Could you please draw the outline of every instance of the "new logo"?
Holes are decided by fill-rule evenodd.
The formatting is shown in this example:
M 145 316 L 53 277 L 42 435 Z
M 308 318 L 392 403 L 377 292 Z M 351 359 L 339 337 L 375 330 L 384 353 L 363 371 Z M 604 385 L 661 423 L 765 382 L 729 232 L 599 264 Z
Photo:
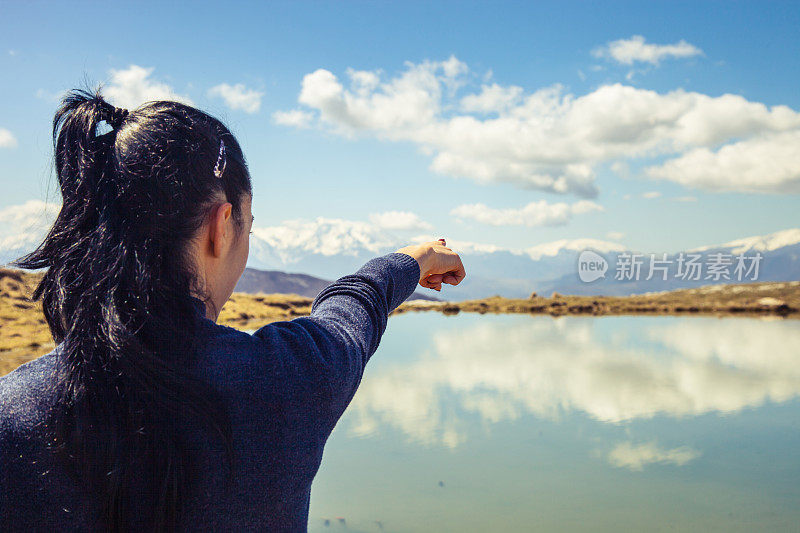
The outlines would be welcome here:
M 608 269 L 608 263 L 604 257 L 590 250 L 585 250 L 580 253 L 578 260 L 578 275 L 581 281 L 585 283 L 590 283 L 604 277 Z

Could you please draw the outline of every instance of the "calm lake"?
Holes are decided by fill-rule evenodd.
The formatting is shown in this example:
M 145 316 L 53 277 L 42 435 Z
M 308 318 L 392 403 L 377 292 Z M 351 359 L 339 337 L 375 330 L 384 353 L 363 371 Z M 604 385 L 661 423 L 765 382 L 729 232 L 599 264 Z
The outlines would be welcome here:
M 322 466 L 313 484 L 309 531 L 621 531 L 795 531 L 800 520 L 800 321 L 733 318 L 671 317 L 566 317 L 462 314 L 452 317 L 430 312 L 392 316 L 380 347 L 369 363 L 359 391 L 327 443 Z

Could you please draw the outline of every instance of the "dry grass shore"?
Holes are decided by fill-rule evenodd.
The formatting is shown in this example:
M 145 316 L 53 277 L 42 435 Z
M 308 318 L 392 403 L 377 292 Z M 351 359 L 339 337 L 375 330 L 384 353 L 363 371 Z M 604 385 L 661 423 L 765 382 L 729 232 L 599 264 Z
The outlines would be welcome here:
M 577 296 L 553 294 L 549 297 L 534 295 L 527 299 L 511 299 L 498 296 L 476 300 L 456 302 L 435 302 L 417 301 L 405 302 L 394 312 L 423 311 L 439 311 L 449 315 L 460 312 L 549 314 L 554 316 L 569 315 L 631 315 L 635 314 L 666 315 L 762 316 L 771 315 L 800 319 L 800 281 L 788 282 L 771 282 L 730 285 L 720 285 L 630 296 L 613 297 L 607 296 Z
M 54 347 L 54 343 L 44 319 L 40 303 L 31 301 L 30 296 L 42 275 L 16 270 L 0 268 L 0 375 L 4 375 L 25 362 L 51 351 Z M 235 292 L 220 312 L 218 323 L 240 329 L 254 329 L 274 321 L 285 320 L 309 314 L 312 299 L 300 296 L 283 294 L 253 295 Z
M 497 297 L 457 302 L 408 301 L 395 310 L 393 314 L 415 311 L 437 311 L 448 315 L 463 312 L 548 314 L 553 316 L 572 315 L 619 315 L 624 314 L 673 315 L 719 315 L 756 316 L 771 315 L 800 319 L 800 282 L 783 282 L 717 286 L 625 297 L 602 297 L 553 295 L 549 297 L 532 296 L 528 299 L 512 299 Z M 4 375 L 23 363 L 50 351 L 54 345 L 43 317 L 39 302 L 32 302 L 29 298 L 40 276 L 20 271 L 0 268 L 0 375 Z M 220 313 L 218 323 L 243 330 L 252 330 L 272 322 L 308 315 L 312 299 L 296 295 L 234 293 Z

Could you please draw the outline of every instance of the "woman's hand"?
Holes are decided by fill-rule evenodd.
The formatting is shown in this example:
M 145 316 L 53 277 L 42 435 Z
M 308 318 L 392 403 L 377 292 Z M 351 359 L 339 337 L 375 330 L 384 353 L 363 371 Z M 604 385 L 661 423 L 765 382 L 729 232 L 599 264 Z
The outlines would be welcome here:
M 398 253 L 403 253 L 416 259 L 420 267 L 420 277 L 419 284 L 424 287 L 440 291 L 443 283 L 458 285 L 467 276 L 459 255 L 446 246 L 445 238 L 437 241 L 432 241 L 416 245 L 410 245 L 397 250 Z

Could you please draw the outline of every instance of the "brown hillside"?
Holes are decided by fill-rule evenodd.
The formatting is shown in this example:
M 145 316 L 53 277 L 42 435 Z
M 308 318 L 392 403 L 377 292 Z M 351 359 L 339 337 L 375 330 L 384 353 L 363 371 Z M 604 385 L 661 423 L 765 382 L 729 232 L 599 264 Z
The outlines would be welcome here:
M 547 314 L 557 316 L 571 314 L 596 315 L 643 314 L 690 314 L 755 316 L 773 315 L 800 319 L 800 282 L 782 282 L 716 286 L 624 297 L 602 297 L 553 295 L 549 298 L 533 295 L 528 299 L 511 299 L 496 297 L 458 302 L 433 302 L 417 300 L 404 302 L 393 314 L 415 311 L 437 311 L 447 314 L 462 312 Z M 28 299 L 41 275 L 15 270 L 0 268 L 0 375 L 6 374 L 21 364 L 50 351 L 54 346 L 39 304 Z M 252 330 L 272 322 L 306 315 L 310 312 L 311 298 L 287 294 L 254 294 L 234 293 L 221 311 L 218 323 L 244 330 Z

